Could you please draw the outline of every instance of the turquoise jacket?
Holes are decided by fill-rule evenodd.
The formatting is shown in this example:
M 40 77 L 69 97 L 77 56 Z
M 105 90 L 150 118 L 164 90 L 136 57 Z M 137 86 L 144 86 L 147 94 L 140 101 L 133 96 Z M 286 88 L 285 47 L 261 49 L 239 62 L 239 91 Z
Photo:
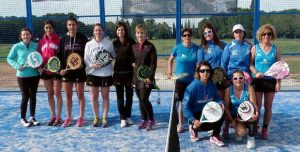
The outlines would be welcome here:
M 38 76 L 39 74 L 37 68 L 33 68 L 27 67 L 23 70 L 19 70 L 20 67 L 26 63 L 26 61 L 28 54 L 32 52 L 37 51 L 38 45 L 38 44 L 34 42 L 30 42 L 28 48 L 27 47 L 24 43 L 23 41 L 20 42 L 14 45 L 13 46 L 10 51 L 7 57 L 7 61 L 10 66 L 17 70 L 16 76 L 19 77 L 29 77 Z

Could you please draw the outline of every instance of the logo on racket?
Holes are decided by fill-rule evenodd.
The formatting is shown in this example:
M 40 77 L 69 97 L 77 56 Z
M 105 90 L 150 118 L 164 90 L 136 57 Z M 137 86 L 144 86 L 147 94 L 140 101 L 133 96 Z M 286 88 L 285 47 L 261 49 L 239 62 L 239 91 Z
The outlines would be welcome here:
M 200 122 L 215 122 L 221 119 L 222 115 L 223 115 L 223 111 L 221 107 L 217 102 L 211 101 L 207 103 L 204 107 L 202 111 L 202 115 L 200 119 Z
M 78 69 L 82 67 L 82 63 L 83 61 L 81 57 L 78 53 L 74 53 L 74 52 L 70 54 L 67 59 L 67 66 L 66 70 L 74 70 Z
M 94 63 L 96 64 L 100 64 L 101 66 L 105 66 L 111 63 L 112 59 L 111 53 L 108 51 L 104 49 L 105 50 L 98 51 L 95 56 L 93 60 Z
M 254 107 L 252 102 L 248 101 L 243 101 L 245 102 L 242 102 L 238 108 L 238 118 L 242 119 L 240 120 L 243 121 L 249 121 L 252 117 L 254 113 Z
M 211 77 L 214 83 L 217 84 L 221 85 L 223 82 L 227 80 L 227 74 L 224 69 L 221 68 L 221 67 L 217 67 L 213 69 L 213 73 L 212 77 Z
M 35 52 L 31 52 L 27 57 L 27 58 L 26 62 L 24 66 L 26 67 L 37 68 L 42 64 L 43 60 L 41 55 L 39 54 L 41 53 Z
M 139 67 L 137 71 L 137 76 L 138 80 L 145 82 L 146 82 L 146 80 L 150 74 L 150 67 L 145 65 L 143 65 Z

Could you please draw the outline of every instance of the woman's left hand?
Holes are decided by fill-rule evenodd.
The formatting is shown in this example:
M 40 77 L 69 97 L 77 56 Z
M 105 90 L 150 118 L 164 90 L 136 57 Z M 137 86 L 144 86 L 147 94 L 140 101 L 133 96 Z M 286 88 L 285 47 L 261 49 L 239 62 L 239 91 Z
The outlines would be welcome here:
M 148 78 L 147 77 L 145 83 L 147 84 L 151 84 L 153 82 Z

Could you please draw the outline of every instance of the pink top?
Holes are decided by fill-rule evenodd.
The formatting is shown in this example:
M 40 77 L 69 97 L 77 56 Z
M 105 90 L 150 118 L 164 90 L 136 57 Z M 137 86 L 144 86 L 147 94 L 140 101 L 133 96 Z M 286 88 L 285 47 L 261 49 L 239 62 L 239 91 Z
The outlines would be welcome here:
M 39 40 L 38 50 L 40 54 L 41 54 L 43 58 L 43 62 L 42 67 L 46 66 L 44 65 L 49 61 L 47 60 L 53 56 L 57 56 L 56 55 L 58 51 L 60 40 L 57 34 L 55 33 L 53 33 L 50 39 L 48 37 L 45 33 L 43 37 L 40 41 Z M 54 74 L 46 70 L 44 70 L 43 73 L 46 74 L 50 74 L 48 75 Z

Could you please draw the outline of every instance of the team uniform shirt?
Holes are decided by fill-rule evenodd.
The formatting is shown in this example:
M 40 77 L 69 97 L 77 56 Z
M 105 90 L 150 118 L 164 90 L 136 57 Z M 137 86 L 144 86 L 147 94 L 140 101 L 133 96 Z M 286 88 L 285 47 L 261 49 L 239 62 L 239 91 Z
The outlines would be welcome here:
M 214 42 L 210 41 L 209 40 L 207 44 L 208 48 L 207 50 L 201 45 L 198 50 L 197 57 L 197 62 L 200 63 L 202 61 L 207 61 L 211 64 L 212 68 L 213 68 L 221 66 L 221 59 L 223 51 L 223 47 L 222 49 L 218 44 L 217 46 Z M 225 43 L 224 45 L 226 45 Z
M 132 49 L 132 45 L 136 43 L 135 42 L 134 40 L 130 38 L 128 41 L 123 44 L 122 43 L 120 40 L 115 40 L 113 43 L 115 49 L 116 55 L 116 57 L 114 67 L 114 74 L 132 73 L 133 71 L 132 63 L 134 63 L 134 55 Z
M 70 54 L 74 52 L 75 53 L 79 54 L 82 59 L 83 61 L 84 58 L 84 52 L 85 46 L 88 40 L 85 36 L 79 33 L 77 33 L 75 37 L 71 37 L 67 34 L 66 34 L 62 37 L 60 42 L 59 51 L 57 55 L 60 60 L 62 69 L 65 69 L 67 66 L 67 59 Z M 84 62 L 84 60 L 82 63 L 82 67 L 78 69 L 74 70 L 68 70 L 64 76 L 63 75 L 63 79 L 66 78 L 85 78 L 86 76 L 85 68 L 86 66 Z
M 44 34 L 43 38 L 39 41 L 38 50 L 40 54 L 41 54 L 43 58 L 43 62 L 42 67 L 44 67 L 47 63 L 49 59 L 50 58 L 57 55 L 58 50 L 60 41 L 58 35 L 55 33 L 53 33 L 51 37 L 52 38 L 48 38 L 46 34 Z M 51 71 L 43 70 L 43 73 L 48 75 L 52 75 L 53 73 L 49 72 Z
M 111 41 L 105 38 L 103 38 L 103 40 L 99 42 L 98 42 L 94 39 L 93 39 L 86 44 L 85 51 L 84 59 L 86 66 L 86 72 L 91 75 L 104 77 L 111 76 L 113 72 L 113 66 L 111 61 L 108 65 L 106 65 L 97 69 L 91 68 L 91 65 L 95 63 L 95 59 L 97 52 L 105 50 L 109 52 L 110 53 L 112 58 L 115 58 L 115 53 L 113 45 Z
M 233 85 L 230 86 L 230 94 L 231 110 L 231 115 L 236 117 L 238 112 L 238 108 L 241 103 L 245 101 L 249 101 L 250 99 L 248 91 L 248 86 L 246 83 L 243 88 L 243 89 L 240 99 L 239 98 L 235 96 L 234 91 Z
M 137 88 L 141 89 L 146 87 L 145 83 L 137 79 L 137 71 L 142 65 L 150 67 L 149 75 L 148 77 L 153 83 L 154 81 L 155 73 L 157 66 L 157 54 L 155 46 L 150 42 L 147 40 L 142 44 L 137 43 L 132 46 L 133 51 L 135 60 L 134 74 L 133 79 L 133 83 L 136 87 Z
M 181 43 L 182 44 L 178 44 L 175 48 L 173 48 L 171 55 L 172 56 L 176 57 L 176 61 L 175 74 L 178 75 L 182 74 L 183 73 L 188 73 L 188 76 L 177 80 L 177 82 L 188 83 L 192 82 L 194 78 L 194 73 L 196 68 L 197 58 L 197 53 L 198 47 L 197 45 L 193 43 L 191 47 L 186 47 Z
M 238 69 L 249 73 L 250 75 L 250 56 L 251 44 L 250 44 L 244 40 L 241 42 L 234 40 L 233 41 L 227 44 L 222 55 L 221 63 L 221 67 L 226 71 L 230 79 L 232 76 L 233 71 Z
M 276 46 L 272 44 L 272 46 L 269 52 L 265 53 L 261 48 L 259 44 L 257 44 L 256 47 L 255 57 L 254 61 L 255 65 L 255 69 L 258 71 L 256 72 L 265 73 L 276 61 L 277 48 Z M 268 76 L 264 76 L 263 79 L 273 79 L 273 78 Z M 254 77 L 254 73 L 252 76 Z
M 38 48 L 38 44 L 34 42 L 31 41 L 28 45 L 28 46 L 25 45 L 23 41 L 20 42 L 14 45 L 13 46 L 10 51 L 7 57 L 7 61 L 9 65 L 17 70 L 16 75 L 18 77 L 30 77 L 39 76 L 39 72 L 38 72 L 37 68 L 25 67 L 25 69 L 21 70 L 19 70 L 20 67 L 24 65 L 25 65 L 27 58 L 28 55 L 33 52 L 36 52 Z
M 191 122 L 196 119 L 195 118 L 194 113 L 201 112 L 203 108 L 208 102 L 213 101 L 220 103 L 222 103 L 223 102 L 221 98 L 219 96 L 217 92 L 217 89 L 214 83 L 210 80 L 208 80 L 207 85 L 203 84 L 199 79 L 194 79 L 189 85 L 186 89 L 184 96 L 182 106 L 183 104 L 183 113 L 186 118 L 188 118 L 188 121 Z

